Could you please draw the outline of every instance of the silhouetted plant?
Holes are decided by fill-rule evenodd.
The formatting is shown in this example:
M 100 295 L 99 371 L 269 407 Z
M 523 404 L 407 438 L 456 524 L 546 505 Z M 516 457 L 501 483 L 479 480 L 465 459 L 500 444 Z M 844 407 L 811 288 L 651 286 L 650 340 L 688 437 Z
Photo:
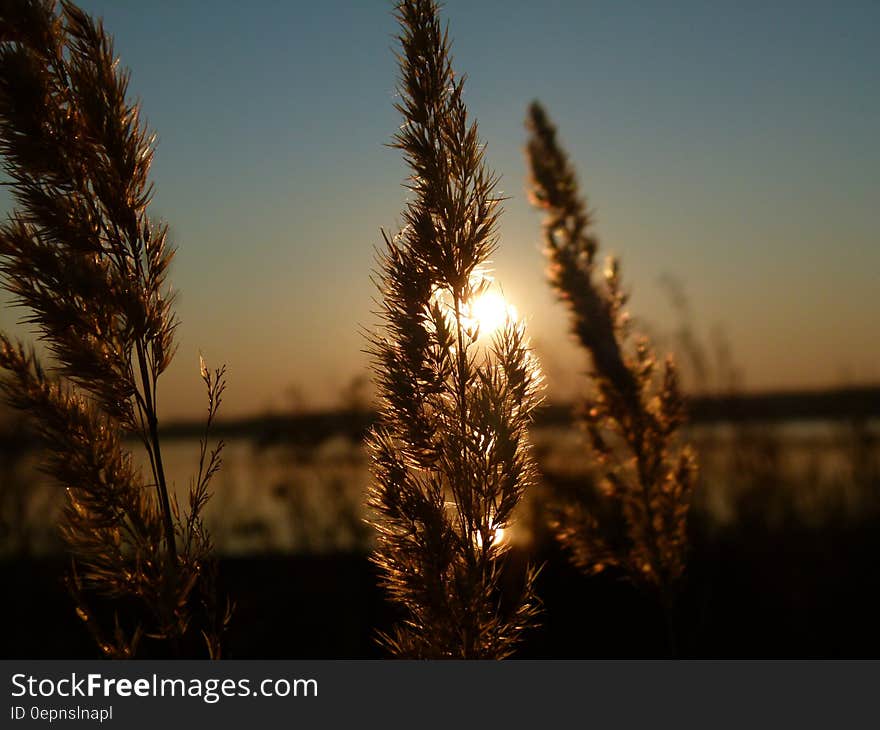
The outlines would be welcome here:
M 531 171 L 531 197 L 534 204 L 546 212 L 544 231 L 550 283 L 561 300 L 568 306 L 575 337 L 590 354 L 595 393 L 584 408 L 584 420 L 592 449 L 603 470 L 600 488 L 606 497 L 619 507 L 624 526 L 623 540 L 614 540 L 596 512 L 565 508 L 558 523 L 559 538 L 569 547 L 578 565 L 588 573 L 597 573 L 609 567 L 623 569 L 638 583 L 656 588 L 670 611 L 673 585 L 683 572 L 687 545 L 686 522 L 697 465 L 691 448 L 677 444 L 677 431 L 684 419 L 684 405 L 673 360 L 668 357 L 659 376 L 655 357 L 646 338 L 639 338 L 630 352 L 627 348 L 628 325 L 618 263 L 613 257 L 605 267 L 604 282 L 597 281 L 595 260 L 598 242 L 589 230 L 593 222 L 579 193 L 575 172 L 557 142 L 556 132 L 541 106 L 535 102 L 529 109 L 527 154 Z
M 522 631 L 536 619 L 531 569 L 522 591 L 502 601 L 501 573 L 506 546 L 499 537 L 534 472 L 527 445 L 527 427 L 538 398 L 540 377 L 521 326 L 509 318 L 490 346 L 483 346 L 470 307 L 490 284 L 484 267 L 497 242 L 495 232 L 499 209 L 495 176 L 486 170 L 475 123 L 469 122 L 462 96 L 462 80 L 453 74 L 447 33 L 442 31 L 433 0 L 405 0 L 397 5 L 396 16 L 401 25 L 400 84 L 402 125 L 394 140 L 412 171 L 408 187 L 414 195 L 404 214 L 405 225 L 398 237 L 385 238 L 377 284 L 382 295 L 382 330 L 370 339 L 380 403 L 380 420 L 370 439 L 374 477 L 371 505 L 377 512 L 378 546 L 374 557 L 391 598 L 399 604 L 406 617 L 383 642 L 395 655 L 425 658 L 500 658 L 512 653 Z
M 142 636 L 168 640 L 180 652 L 182 640 L 201 631 L 211 656 L 220 655 L 220 636 L 229 614 L 217 607 L 210 539 L 201 521 L 211 478 L 219 467 L 222 444 L 212 451 L 202 444 L 199 472 L 191 484 L 188 507 L 182 511 L 170 494 L 164 473 L 157 419 L 157 381 L 172 359 L 175 320 L 165 278 L 174 252 L 167 242 L 167 229 L 147 218 L 153 139 L 141 123 L 139 105 L 127 101 L 128 73 L 120 68 L 105 29 L 72 3 L 47 0 L 11 0 L 0 5 L 0 151 L 18 208 L 0 228 L 0 267 L 3 284 L 45 342 L 54 367 L 45 369 L 34 352 L 0 334 L 0 365 L 7 373 L 1 387 L 12 406 L 32 414 L 48 451 L 46 470 L 68 489 L 61 530 L 73 557 L 68 583 L 79 613 L 107 656 L 132 657 Z M 208 427 L 219 407 L 225 383 L 223 369 L 210 373 L 202 362 L 201 371 L 209 396 Z M 145 482 L 122 438 L 127 431 L 139 435 L 150 464 L 151 482 Z M 111 599 L 113 618 L 108 621 L 99 599 Z

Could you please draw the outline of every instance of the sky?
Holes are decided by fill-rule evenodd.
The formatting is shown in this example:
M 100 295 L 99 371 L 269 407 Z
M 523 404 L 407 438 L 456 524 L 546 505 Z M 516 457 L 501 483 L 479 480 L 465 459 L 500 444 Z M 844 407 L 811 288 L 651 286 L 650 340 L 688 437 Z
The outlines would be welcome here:
M 880 42 L 880 3 L 723 3 L 447 0 L 442 15 L 449 24 L 456 70 L 467 74 L 465 99 L 487 145 L 487 162 L 499 175 L 506 201 L 493 268 L 506 296 L 525 319 L 555 399 L 575 395 L 588 362 L 568 339 L 565 313 L 545 284 L 539 216 L 525 196 L 524 113 L 531 99 L 540 99 L 557 124 L 595 216 L 602 252 L 619 256 L 633 316 L 663 344 L 680 320 L 661 281 L 672 276 L 687 295 L 693 329 L 704 343 L 725 340 L 745 389 L 816 388 L 880 382 L 880 345 L 876 300 L 880 269 L 876 214 L 880 200 Z M 289 409 L 337 406 L 342 388 L 368 372 L 362 330 L 376 325 L 370 275 L 382 228 L 394 233 L 406 200 L 404 164 L 387 144 L 400 122 L 396 111 L 395 21 L 383 0 L 325 0 L 321 3 L 82 0 L 85 10 L 103 17 L 157 139 L 152 214 L 167 221 L 178 252 L 170 278 L 178 295 L 178 354 L 160 384 L 160 409 L 166 418 L 193 418 L 206 407 L 199 379 L 199 357 L 228 367 L 226 418 Z M 4 306 L 0 325 L 14 331 L 21 312 Z

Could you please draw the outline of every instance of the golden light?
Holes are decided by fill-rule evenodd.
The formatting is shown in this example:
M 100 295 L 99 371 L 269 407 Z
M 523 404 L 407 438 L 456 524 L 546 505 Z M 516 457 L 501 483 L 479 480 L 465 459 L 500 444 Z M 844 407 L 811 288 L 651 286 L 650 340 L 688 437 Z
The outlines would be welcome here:
M 494 289 L 488 289 L 474 299 L 469 308 L 469 318 L 478 326 L 481 337 L 491 336 L 497 331 L 503 328 L 509 320 L 517 320 L 517 313 L 515 307 L 508 304 L 501 293 Z
M 484 345 L 488 345 L 494 335 L 508 324 L 517 322 L 519 317 L 517 308 L 507 302 L 499 286 L 486 274 L 482 273 L 473 277 L 472 284 L 472 291 L 480 292 L 461 304 L 459 314 L 462 326 L 473 340 L 479 340 Z M 448 325 L 454 329 L 456 309 L 450 290 L 437 286 L 431 295 L 431 305 L 438 305 L 448 321 Z M 429 322 L 426 327 L 434 327 Z
M 508 541 L 507 528 L 499 527 L 492 530 L 492 545 L 499 547 L 504 545 Z M 478 548 L 482 548 L 483 544 L 482 535 L 477 531 L 474 535 L 475 541 Z

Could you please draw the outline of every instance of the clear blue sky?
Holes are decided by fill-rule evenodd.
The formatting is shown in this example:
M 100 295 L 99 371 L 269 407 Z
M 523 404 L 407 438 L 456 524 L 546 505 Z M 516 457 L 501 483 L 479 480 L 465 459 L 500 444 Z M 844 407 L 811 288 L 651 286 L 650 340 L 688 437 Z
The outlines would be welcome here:
M 530 321 L 530 332 L 558 394 L 566 395 L 585 362 L 566 340 L 564 314 L 544 286 L 538 217 L 525 202 L 522 118 L 529 100 L 540 98 L 557 122 L 596 214 L 603 249 L 621 256 L 634 314 L 661 329 L 675 325 L 658 278 L 669 273 L 684 283 L 701 334 L 723 325 L 748 388 L 819 386 L 880 380 L 880 342 L 875 298 L 880 278 L 877 213 L 880 202 L 880 3 L 666 3 L 449 0 L 442 11 L 450 24 L 456 68 L 468 75 L 466 96 L 508 200 L 494 267 L 508 297 Z M 198 352 L 230 367 L 226 416 L 284 407 L 287 388 L 295 384 L 312 407 L 332 403 L 340 387 L 365 369 L 359 325 L 372 325 L 369 273 L 380 227 L 395 229 L 405 197 L 402 162 L 385 144 L 396 129 L 394 32 L 389 2 L 359 0 L 312 2 L 137 2 L 83 1 L 86 10 L 103 16 L 159 140 L 154 172 L 157 193 L 153 212 L 169 221 L 179 252 L 171 279 L 179 291 L 180 349 L 163 387 L 166 416 L 194 416 L 204 405 L 198 381 Z M 6 310 L 1 323 L 7 327 L 18 315 Z

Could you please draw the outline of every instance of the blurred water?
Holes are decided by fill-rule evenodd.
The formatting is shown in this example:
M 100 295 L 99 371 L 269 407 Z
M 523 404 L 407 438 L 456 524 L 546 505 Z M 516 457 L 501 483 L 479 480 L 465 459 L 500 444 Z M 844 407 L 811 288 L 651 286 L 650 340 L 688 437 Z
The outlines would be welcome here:
M 218 549 L 228 553 L 279 552 L 331 552 L 369 549 L 371 537 L 364 505 L 371 475 L 363 445 L 343 437 L 332 437 L 314 449 L 287 444 L 260 446 L 256 440 L 241 438 L 228 442 L 223 453 L 223 466 L 211 485 L 213 496 L 204 516 Z M 686 436 L 698 450 L 702 467 L 696 507 L 710 519 L 722 523 L 737 519 L 744 510 L 765 512 L 768 519 L 777 511 L 804 521 L 820 521 L 833 509 L 841 513 L 858 513 L 867 499 L 878 500 L 880 422 L 856 424 L 817 422 L 741 426 L 719 425 L 694 427 Z M 540 428 L 533 431 L 534 453 L 544 473 L 586 484 L 594 467 L 580 432 L 568 427 Z M 34 462 L 25 465 L 28 505 L 20 521 L 30 523 L 27 538 L 33 551 L 47 550 L 57 543 L 53 526 L 64 492 L 36 475 Z M 168 480 L 182 507 L 186 505 L 190 481 L 198 471 L 199 443 L 197 439 L 165 440 L 163 454 Z M 508 538 L 515 542 L 526 542 L 541 531 L 551 493 L 540 487 L 531 491 Z M 145 476 L 150 472 L 144 459 L 142 466 Z
M 205 519 L 218 546 L 228 552 L 278 551 L 311 552 L 345 551 L 368 548 L 369 535 L 363 507 L 369 482 L 369 472 L 362 446 L 343 438 L 334 438 L 307 452 L 285 445 L 262 447 L 247 439 L 236 439 L 226 445 L 223 452 L 223 466 L 210 486 L 213 495 L 205 514 Z M 193 476 L 198 470 L 199 442 L 195 439 L 171 441 L 163 448 L 168 478 L 183 505 Z

